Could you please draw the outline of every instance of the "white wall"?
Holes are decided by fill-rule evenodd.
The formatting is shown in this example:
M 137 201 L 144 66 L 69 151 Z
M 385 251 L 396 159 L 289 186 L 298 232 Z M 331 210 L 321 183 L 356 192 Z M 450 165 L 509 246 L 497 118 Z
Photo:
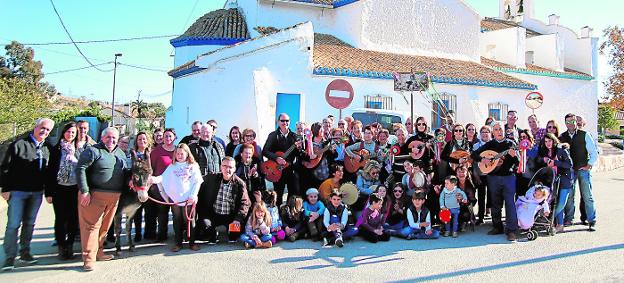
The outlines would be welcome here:
M 479 46 L 480 16 L 462 1 L 452 0 L 425 0 L 415 1 L 409 0 L 375 1 L 363 1 L 362 28 L 362 44 L 360 48 L 377 51 L 467 60 L 479 62 Z
M 534 51 L 534 64 L 538 66 L 557 71 L 564 71 L 564 47 L 562 42 L 557 34 L 550 34 L 546 35 L 536 36 L 526 38 L 526 51 Z
M 484 32 L 480 33 L 480 51 L 481 55 L 487 58 L 507 64 L 511 65 L 518 68 L 525 68 L 526 36 L 526 29 L 519 27 Z M 491 54 L 487 51 L 489 45 L 494 45 L 496 46 Z
M 215 45 L 200 45 L 198 46 L 183 46 L 175 48 L 174 67 L 175 68 L 190 61 L 195 60 L 199 56 L 208 52 L 221 48 L 225 46 Z

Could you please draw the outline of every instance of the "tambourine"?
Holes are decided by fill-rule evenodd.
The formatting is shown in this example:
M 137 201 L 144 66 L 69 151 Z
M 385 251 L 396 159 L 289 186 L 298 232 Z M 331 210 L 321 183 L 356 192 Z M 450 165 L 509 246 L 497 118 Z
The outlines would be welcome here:
M 396 156 L 400 154 L 400 147 L 396 145 L 395 145 L 390 148 L 390 154 L 393 154 L 391 155 Z
M 414 179 L 412 181 L 416 188 L 420 188 L 424 187 L 426 181 L 425 174 L 422 172 L 416 172 L 412 178 Z
M 339 189 L 342 195 L 342 202 L 348 205 L 352 205 L 357 202 L 359 196 L 359 192 L 358 191 L 357 186 L 352 183 L 344 183 Z
M 439 219 L 444 223 L 449 223 L 451 220 L 451 213 L 450 209 L 446 208 L 441 208 L 440 212 L 439 213 Z

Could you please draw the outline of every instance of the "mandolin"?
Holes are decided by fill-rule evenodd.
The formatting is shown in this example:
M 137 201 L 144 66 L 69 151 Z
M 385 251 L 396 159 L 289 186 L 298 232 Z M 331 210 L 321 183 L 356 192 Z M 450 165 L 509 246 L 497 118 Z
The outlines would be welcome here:
M 495 152 L 497 151 L 489 150 L 483 151 L 480 155 L 482 159 L 478 164 L 480 171 L 484 174 L 488 174 L 490 173 L 502 165 L 502 158 L 506 156 L 511 151 L 518 150 L 518 147 L 513 147 L 500 153 Z M 486 164 L 485 160 L 491 160 L 491 164 Z

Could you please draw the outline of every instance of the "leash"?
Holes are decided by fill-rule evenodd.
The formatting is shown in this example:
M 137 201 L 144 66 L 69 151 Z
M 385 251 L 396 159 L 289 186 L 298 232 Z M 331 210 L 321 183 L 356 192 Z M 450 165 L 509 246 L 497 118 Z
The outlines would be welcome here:
M 177 202 L 167 202 L 158 200 L 154 198 L 152 198 L 148 193 L 148 199 L 156 203 L 163 205 L 172 206 L 176 206 L 183 203 L 185 204 L 184 209 L 184 214 L 187 221 L 187 237 L 190 241 L 191 233 L 191 223 L 193 220 L 196 209 L 196 203 L 194 203 L 190 205 L 189 204 L 188 200 Z M 147 190 L 145 187 L 137 188 L 133 186 L 132 185 L 132 189 L 136 191 L 137 190 Z M 186 210 L 190 206 L 191 206 L 190 210 Z

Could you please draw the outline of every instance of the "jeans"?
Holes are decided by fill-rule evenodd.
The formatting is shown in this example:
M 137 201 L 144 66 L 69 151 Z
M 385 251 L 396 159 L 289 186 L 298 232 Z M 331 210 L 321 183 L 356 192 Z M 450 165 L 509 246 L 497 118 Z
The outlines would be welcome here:
M 342 229 L 337 230 L 333 231 L 326 231 L 325 236 L 326 237 L 330 237 L 334 239 L 341 238 L 346 241 L 352 238 L 358 234 L 360 230 L 352 225 L 347 224 L 347 226 Z M 330 218 L 330 225 L 336 223 L 340 223 L 340 219 L 337 216 L 333 215 Z
M 256 247 L 256 243 L 250 236 L 246 234 L 242 234 L 239 239 L 245 243 L 248 243 L 250 246 L 255 247 Z M 260 236 L 260 241 L 264 243 L 264 242 L 271 241 L 272 237 L 272 235 L 271 234 L 268 234 Z
M 431 235 L 427 235 L 423 229 L 419 228 L 413 228 L 409 226 L 403 228 L 400 233 L 401 237 L 406 238 L 411 235 L 413 239 L 435 239 L 439 238 L 439 231 L 437 230 L 432 229 L 431 231 L 432 231 Z
M 405 225 L 405 221 L 402 220 L 397 223 L 393 225 L 387 223 L 383 224 L 384 231 L 393 236 L 396 236 L 400 234 Z
M 20 247 L 20 254 L 30 253 L 30 243 L 31 241 L 37 214 L 41 205 L 43 197 L 43 191 L 35 192 L 11 191 L 8 203 L 7 215 L 8 219 L 5 234 L 3 247 L 5 252 L 6 258 L 15 258 L 17 254 L 17 238 L 18 230 L 21 225 L 20 237 L 19 241 Z
M 505 206 L 506 218 L 506 226 L 507 232 L 515 232 L 518 228 L 518 222 L 515 204 L 516 184 L 516 176 L 514 175 L 503 176 L 487 175 L 488 185 L 488 191 L 492 205 L 492 221 L 495 228 L 501 229 L 503 228 L 502 219 L 502 207 Z
M 565 209 L 564 209 L 567 205 L 569 195 L 572 189 L 568 188 L 560 188 L 559 190 L 559 194 L 557 202 L 557 205 L 555 210 L 556 222 L 557 225 L 563 225 L 564 223 L 564 213 Z
M 592 190 L 591 173 L 589 170 L 575 170 L 575 179 L 572 186 L 565 209 L 565 221 L 572 222 L 574 218 L 575 208 L 574 196 L 576 189 L 576 181 L 577 179 L 580 190 L 585 209 L 587 219 L 586 220 L 590 223 L 594 223 L 596 220 L 596 214 Z
M 457 232 L 458 230 L 458 224 L 460 209 L 459 207 L 457 208 L 450 208 L 451 216 L 452 216 L 451 222 L 448 223 L 445 223 L 445 228 L 447 232 Z M 451 228 L 451 223 L 452 221 L 452 231 Z
M 53 198 L 53 206 L 55 214 L 55 223 L 54 225 L 55 239 L 60 247 L 71 247 L 73 245 L 75 237 L 79 228 L 78 219 L 78 190 L 77 186 L 64 186 L 58 185 L 57 189 Z

